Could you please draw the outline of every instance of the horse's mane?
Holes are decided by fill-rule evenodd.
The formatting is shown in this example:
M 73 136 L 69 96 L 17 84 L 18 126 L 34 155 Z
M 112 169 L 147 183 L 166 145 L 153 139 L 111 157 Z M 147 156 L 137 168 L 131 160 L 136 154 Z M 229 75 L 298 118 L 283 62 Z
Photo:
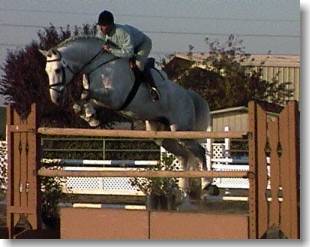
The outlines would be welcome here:
M 68 45 L 72 42 L 74 41 L 87 40 L 94 39 L 102 42 L 103 44 L 104 42 L 104 41 L 98 37 L 93 35 L 77 35 L 75 36 L 69 37 L 69 38 L 63 41 L 56 46 L 56 48 L 58 48 L 63 47 Z

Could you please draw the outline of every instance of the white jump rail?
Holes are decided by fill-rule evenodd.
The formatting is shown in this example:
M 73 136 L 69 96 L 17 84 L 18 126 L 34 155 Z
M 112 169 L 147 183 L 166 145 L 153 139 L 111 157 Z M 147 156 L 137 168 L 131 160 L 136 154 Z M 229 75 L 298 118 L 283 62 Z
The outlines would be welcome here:
M 70 159 L 49 159 L 43 158 L 45 159 L 41 159 L 41 163 L 46 164 L 53 164 L 79 166 L 130 166 L 138 166 L 136 167 L 143 166 L 154 166 L 159 164 L 159 161 L 155 160 L 90 160 Z

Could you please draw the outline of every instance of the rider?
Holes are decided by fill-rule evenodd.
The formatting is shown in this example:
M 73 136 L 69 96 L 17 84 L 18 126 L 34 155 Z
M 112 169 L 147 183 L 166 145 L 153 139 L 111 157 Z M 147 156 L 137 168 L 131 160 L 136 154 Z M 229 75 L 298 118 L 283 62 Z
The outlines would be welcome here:
M 158 90 L 153 79 L 149 68 L 145 68 L 145 64 L 152 47 L 152 42 L 150 38 L 142 32 L 136 28 L 129 25 L 122 25 L 114 23 L 114 18 L 112 13 L 106 10 L 101 12 L 99 16 L 97 25 L 99 30 L 97 36 L 104 39 L 106 43 L 103 47 L 103 50 L 107 51 L 118 57 L 124 57 L 133 58 L 136 62 L 132 64 L 133 69 L 138 66 L 138 71 L 141 77 L 146 79 L 146 81 L 150 87 L 150 93 L 153 101 L 158 101 L 160 95 Z

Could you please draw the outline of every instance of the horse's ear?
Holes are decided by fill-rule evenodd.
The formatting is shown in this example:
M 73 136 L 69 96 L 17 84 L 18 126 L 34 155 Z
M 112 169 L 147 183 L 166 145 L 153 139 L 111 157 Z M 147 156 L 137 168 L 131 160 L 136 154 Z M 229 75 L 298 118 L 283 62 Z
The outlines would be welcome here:
M 43 50 L 39 49 L 39 51 L 43 56 L 47 57 L 48 53 L 48 51 Z

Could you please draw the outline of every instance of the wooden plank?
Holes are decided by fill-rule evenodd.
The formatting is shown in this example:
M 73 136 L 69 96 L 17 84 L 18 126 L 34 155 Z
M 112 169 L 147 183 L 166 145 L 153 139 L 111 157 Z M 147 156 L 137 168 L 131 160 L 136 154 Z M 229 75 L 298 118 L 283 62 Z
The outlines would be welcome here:
M 27 119 L 22 120 L 14 108 L 9 106 L 7 109 L 7 117 L 8 145 L 9 154 L 8 152 L 9 173 L 8 176 L 9 180 L 7 210 L 8 225 L 11 239 L 15 236 L 14 227 L 20 218 L 20 214 L 25 214 L 33 229 L 37 229 L 39 214 L 35 209 L 37 208 L 37 201 L 38 199 L 36 195 L 29 197 L 29 184 L 31 188 L 29 181 L 29 176 L 37 180 L 35 172 L 36 170 L 36 165 L 40 163 L 36 160 L 29 159 L 29 154 L 36 157 L 36 146 L 29 143 L 28 139 L 29 133 L 36 139 L 36 127 L 35 125 L 30 128 L 28 122 L 30 119 L 30 122 L 36 118 L 36 112 L 31 112 Z M 33 148 L 33 150 L 27 151 L 28 147 Z M 34 169 L 30 169 L 31 165 L 35 167 Z M 36 106 L 32 105 L 32 110 Z
M 257 175 L 256 177 L 257 167 L 257 152 L 256 154 L 257 148 L 257 104 L 251 100 L 248 105 L 248 109 L 249 115 L 248 114 L 249 137 L 248 141 L 249 143 L 249 154 L 248 154 L 250 176 L 249 177 L 249 196 L 248 194 L 249 202 L 249 238 L 256 239 L 258 235 L 257 230 L 257 223 L 258 217 L 257 206 L 256 201 L 257 203 L 257 188 L 256 181 Z
M 258 199 L 257 204 L 258 202 L 258 238 L 262 238 L 266 232 L 268 228 L 268 210 L 266 193 L 267 189 L 267 166 L 265 149 L 267 142 L 267 118 L 266 113 L 259 105 L 257 108 L 257 156 L 258 154 L 257 161 L 258 161 L 257 166 L 257 179 Z
M 288 124 L 289 120 L 288 109 L 286 106 L 282 111 L 279 117 L 280 140 L 280 144 L 282 149 L 282 153 L 280 159 L 280 170 L 281 168 L 280 177 L 280 183 L 282 187 L 283 198 L 283 202 L 281 202 L 280 207 L 280 228 L 282 232 L 283 232 L 285 236 L 289 237 L 290 233 L 290 224 L 291 220 L 290 207 L 290 182 L 289 177 L 291 176 L 290 172 L 289 155 L 289 141 L 290 143 L 289 136 L 289 126 Z
M 20 190 L 21 178 L 21 151 L 20 153 L 21 147 L 21 134 L 19 133 L 13 133 L 13 152 L 14 154 L 12 166 L 13 166 L 13 173 L 12 175 L 14 176 L 13 195 L 14 197 L 12 206 L 16 206 L 21 207 L 21 194 Z M 16 110 L 13 110 L 13 124 L 16 125 L 20 125 L 23 123 L 22 122 Z M 18 214 L 14 214 L 14 226 L 16 225 L 19 219 L 19 215 Z
M 29 128 L 29 126 L 24 124 L 23 122 L 22 124 L 20 124 L 12 125 L 8 126 L 8 130 L 11 132 L 21 133 L 26 132 L 36 132 L 36 129 L 32 128 Z
M 270 171 L 271 195 L 272 201 L 271 199 L 270 212 L 270 222 L 269 227 L 279 227 L 280 221 L 279 223 L 280 207 L 278 196 L 278 193 L 280 189 L 280 162 L 277 149 L 278 149 L 279 139 L 279 123 L 278 119 L 275 119 L 275 121 L 270 121 L 268 124 L 269 128 L 271 153 Z
M 248 239 L 248 215 L 216 214 L 201 213 L 179 212 L 160 212 L 154 211 L 150 213 L 150 240 L 211 240 L 230 239 L 239 240 Z
M 6 110 L 6 117 L 7 125 L 6 123 L 7 129 L 6 127 L 7 135 L 7 148 L 8 152 L 7 156 L 8 162 L 8 168 L 7 172 L 8 176 L 7 197 L 6 207 L 7 209 L 6 217 L 7 221 L 7 225 L 9 234 L 9 238 L 12 238 L 14 233 L 13 234 L 14 222 L 14 217 L 12 213 L 8 211 L 9 208 L 14 205 L 14 168 L 13 164 L 14 160 L 14 150 L 13 133 L 9 131 L 8 125 L 9 126 L 14 123 L 13 122 L 13 110 L 11 106 L 8 106 Z
M 174 131 L 176 132 L 168 131 L 150 131 L 128 130 L 115 130 L 93 129 L 69 128 L 39 128 L 37 132 L 44 135 L 63 136 L 81 136 L 104 137 L 109 137 L 132 138 L 140 138 L 163 139 L 194 139 L 217 138 L 243 138 L 248 134 L 245 132 L 236 131 L 224 132 L 226 131 L 218 132 L 194 131 Z
M 299 203 L 300 199 L 299 186 L 299 166 L 300 162 L 299 153 L 299 142 L 300 144 L 299 135 L 299 123 L 298 106 L 296 101 L 292 101 L 288 103 L 289 119 L 289 123 L 288 121 L 289 129 L 289 161 L 289 173 L 292 174 L 288 177 L 290 185 L 290 220 L 291 218 L 290 227 L 290 238 L 296 239 L 300 239 L 300 232 L 299 207 L 300 207 Z
M 38 176 L 55 177 L 164 177 L 195 178 L 199 178 L 203 177 L 216 178 L 222 177 L 223 178 L 248 178 L 248 171 L 134 171 L 130 170 L 126 171 L 78 171 L 58 170 L 54 170 L 45 168 L 41 168 L 38 172 Z
M 25 135 L 27 135 L 27 166 L 28 164 L 27 171 L 26 182 L 27 186 L 26 191 L 28 204 L 27 205 L 28 209 L 33 213 L 28 216 L 28 219 L 31 225 L 33 230 L 39 229 L 41 227 L 40 222 L 40 206 L 41 202 L 40 193 L 40 185 L 39 178 L 36 174 L 40 164 L 39 160 L 40 150 L 39 139 L 35 132 L 29 132 Z M 36 105 L 32 104 L 30 113 L 28 117 L 27 124 L 28 128 L 37 129 L 38 123 Z
M 61 208 L 60 212 L 61 222 L 61 239 L 86 240 L 146 240 L 149 236 L 149 217 L 147 211 L 137 210 L 111 209 L 77 208 Z
M 20 192 L 21 204 L 21 208 L 23 208 L 26 210 L 28 206 L 28 199 L 26 191 L 27 176 L 28 170 L 28 163 L 26 151 L 27 137 L 27 135 L 24 131 L 23 133 L 19 133 L 20 137 L 21 150 L 20 157 L 21 161 L 20 162 Z
M 13 206 L 11 206 L 7 208 L 7 212 L 17 214 L 35 214 L 35 211 L 33 211 L 30 209 L 23 207 Z

